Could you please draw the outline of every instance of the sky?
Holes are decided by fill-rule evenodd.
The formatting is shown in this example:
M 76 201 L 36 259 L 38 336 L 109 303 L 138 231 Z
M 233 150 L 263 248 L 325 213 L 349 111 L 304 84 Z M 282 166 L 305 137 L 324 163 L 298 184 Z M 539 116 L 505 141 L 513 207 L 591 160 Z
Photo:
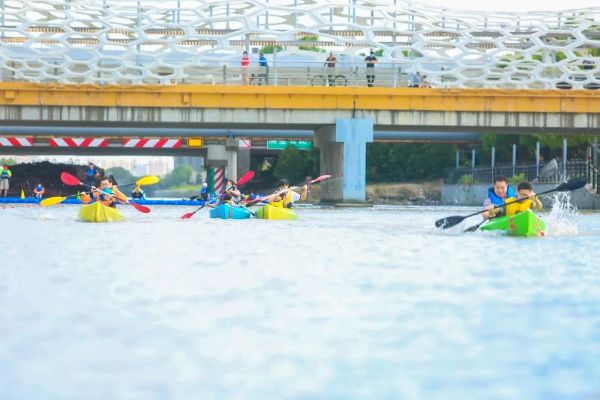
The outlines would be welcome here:
M 417 2 L 422 2 L 430 6 L 436 6 L 454 9 L 459 9 L 485 11 L 504 11 L 508 12 L 525 11 L 552 11 L 570 9 L 576 9 L 594 7 L 600 7 L 600 0 L 570 0 L 566 1 L 548 0 L 504 0 L 500 1 L 496 0 L 425 0 L 414 0 Z

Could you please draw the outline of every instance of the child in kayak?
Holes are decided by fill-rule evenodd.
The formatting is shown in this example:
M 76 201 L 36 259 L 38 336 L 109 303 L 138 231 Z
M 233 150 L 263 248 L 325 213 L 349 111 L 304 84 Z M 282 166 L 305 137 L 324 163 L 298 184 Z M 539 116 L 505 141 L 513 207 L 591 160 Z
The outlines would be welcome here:
M 126 196 L 113 186 L 109 177 L 103 177 L 100 182 L 100 187 L 98 188 L 92 186 L 92 191 L 91 196 L 86 193 L 83 194 L 81 199 L 82 203 L 86 204 L 92 201 L 92 200 L 101 202 L 105 206 L 116 208 L 117 201 L 124 204 L 127 200 Z
M 278 191 L 268 199 L 268 204 L 275 207 L 286 208 L 292 208 L 294 202 L 299 201 L 303 201 L 307 198 L 308 190 L 308 185 L 305 184 L 302 188 L 302 192 L 303 193 L 299 194 L 290 189 L 290 183 L 285 179 L 281 179 L 278 184 Z
M 517 187 L 517 193 L 515 197 L 510 197 L 505 200 L 507 204 L 505 212 L 505 216 L 512 216 L 530 209 L 542 209 L 543 207 L 542 203 L 536 196 L 531 184 L 526 181 L 522 181 Z M 496 208 L 489 213 L 492 217 L 497 213 L 498 209 Z M 515 203 L 509 204 L 511 202 Z

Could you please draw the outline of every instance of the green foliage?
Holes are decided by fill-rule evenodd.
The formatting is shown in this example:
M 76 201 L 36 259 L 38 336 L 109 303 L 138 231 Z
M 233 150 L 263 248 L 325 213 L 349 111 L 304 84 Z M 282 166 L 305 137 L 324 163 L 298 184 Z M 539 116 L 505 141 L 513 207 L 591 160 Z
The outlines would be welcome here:
M 280 52 L 286 49 L 284 47 L 279 45 L 275 46 L 271 45 L 267 45 L 267 46 L 262 47 L 260 51 L 264 54 L 273 54 L 275 47 L 277 50 L 277 52 Z
M 272 169 L 274 177 L 278 179 L 286 178 L 292 182 L 301 182 L 306 176 L 316 177 L 319 173 L 320 165 L 320 152 L 318 148 L 313 148 L 307 151 L 301 151 L 293 147 L 289 147 L 282 151 Z
M 5 165 L 14 165 L 16 161 L 12 158 L 0 158 L 0 166 Z
M 446 144 L 407 144 L 373 143 L 367 146 L 367 179 L 368 183 L 385 182 L 401 182 L 428 179 L 434 179 L 443 177 L 444 169 L 454 165 L 455 146 Z
M 124 168 L 120 167 L 114 167 L 108 168 L 105 172 L 105 176 L 113 175 L 116 181 L 121 185 L 127 184 L 135 182 L 136 178 L 129 171 Z
M 384 52 L 384 50 L 382 49 L 378 49 L 374 51 L 374 55 L 377 57 L 382 57 Z
M 474 178 L 472 175 L 466 174 L 468 175 L 462 175 L 458 181 L 459 184 L 464 185 L 470 185 L 474 184 Z
M 304 169 L 303 158 L 299 150 L 292 146 L 290 146 L 284 150 L 283 150 L 274 169 L 274 174 L 276 178 L 280 179 L 284 178 L 294 182 L 301 180 L 304 176 Z
M 191 166 L 187 165 L 182 165 L 175 168 L 172 172 L 161 179 L 161 187 L 165 188 L 169 188 L 173 186 L 189 183 L 193 171 Z
M 519 174 L 512 176 L 514 177 L 507 178 L 509 184 L 515 185 L 515 186 L 524 181 L 526 181 L 526 177 L 524 173 L 519 173 Z
M 299 46 L 299 49 L 307 51 L 322 53 L 326 52 L 326 50 L 322 48 L 313 45 L 311 46 Z M 313 42 L 311 43 L 318 42 L 319 38 L 319 36 L 315 35 L 307 35 L 302 37 L 301 36 L 298 40 L 300 41 Z

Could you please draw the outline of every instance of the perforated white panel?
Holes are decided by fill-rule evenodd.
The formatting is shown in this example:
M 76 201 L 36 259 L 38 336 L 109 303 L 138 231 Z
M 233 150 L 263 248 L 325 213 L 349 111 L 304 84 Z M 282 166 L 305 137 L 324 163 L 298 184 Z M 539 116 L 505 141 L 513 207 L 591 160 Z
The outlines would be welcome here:
M 276 56 L 268 55 L 270 65 L 282 69 L 310 65 L 322 65 L 328 51 L 336 51 L 342 67 L 356 70 L 365 66 L 363 59 L 370 49 L 379 49 L 377 70 L 389 75 L 408 76 L 419 71 L 435 86 L 456 87 L 555 88 L 598 88 L 600 82 L 600 8 L 561 12 L 542 12 L 525 14 L 497 13 L 490 14 L 432 8 L 422 4 L 398 0 L 381 1 L 239 0 L 200 1 L 62 0 L 5 0 L 3 4 L 0 61 L 3 80 L 73 83 L 123 84 L 192 82 L 235 83 L 240 81 L 227 80 L 228 71 L 239 69 L 240 52 L 249 49 L 255 66 L 257 57 L 251 50 L 277 44 L 283 47 Z M 397 85 L 396 79 L 385 81 Z

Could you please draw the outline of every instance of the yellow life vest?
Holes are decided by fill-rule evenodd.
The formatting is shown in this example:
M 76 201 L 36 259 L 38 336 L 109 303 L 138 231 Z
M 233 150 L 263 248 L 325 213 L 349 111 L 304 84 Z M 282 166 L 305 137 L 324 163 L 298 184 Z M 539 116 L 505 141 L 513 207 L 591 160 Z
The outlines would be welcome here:
M 286 194 L 283 199 L 275 201 L 270 202 L 269 204 L 274 207 L 283 208 L 290 208 L 293 201 L 292 196 L 293 194 L 291 190 L 288 190 Z
M 526 198 L 521 201 L 510 204 L 506 206 L 506 216 L 512 216 L 516 214 L 520 213 L 532 208 L 532 203 L 531 199 Z M 506 198 L 505 203 L 508 203 L 516 200 L 516 197 Z

